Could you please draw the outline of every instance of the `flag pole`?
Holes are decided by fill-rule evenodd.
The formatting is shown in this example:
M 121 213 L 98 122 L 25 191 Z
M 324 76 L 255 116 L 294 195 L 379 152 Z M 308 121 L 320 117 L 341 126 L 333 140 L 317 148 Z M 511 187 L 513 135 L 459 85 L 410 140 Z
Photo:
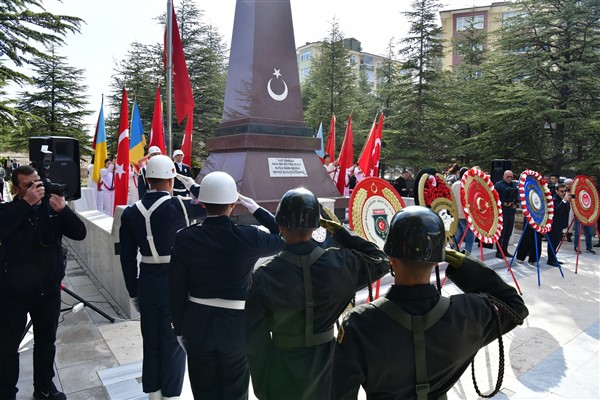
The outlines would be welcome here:
M 172 9 L 172 0 L 167 0 L 167 7 L 166 46 L 167 63 L 166 70 L 166 102 L 167 108 L 166 125 L 168 142 L 167 145 L 167 156 L 171 157 L 172 153 L 172 131 L 171 127 L 172 115 L 172 73 L 173 69 L 172 52 L 172 23 L 173 25 L 172 16 L 173 14 Z

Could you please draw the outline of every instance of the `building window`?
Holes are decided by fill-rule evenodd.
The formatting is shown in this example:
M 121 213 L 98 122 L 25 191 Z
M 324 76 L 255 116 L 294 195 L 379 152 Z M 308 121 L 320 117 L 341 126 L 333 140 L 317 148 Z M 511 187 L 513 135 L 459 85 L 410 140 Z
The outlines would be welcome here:
M 305 51 L 301 53 L 300 58 L 301 61 L 308 60 L 312 59 L 311 58 L 311 51 Z
M 524 12 L 520 11 L 511 11 L 509 12 L 503 12 L 502 15 L 502 25 L 505 26 L 511 22 L 511 18 L 514 22 L 514 19 L 516 19 L 516 17 L 524 16 L 525 14 Z
M 355 65 L 356 63 L 356 56 L 354 55 L 350 55 L 349 60 L 349 64 L 351 65 Z
M 362 60 L 362 64 L 368 65 L 373 67 L 374 61 L 373 57 L 369 55 L 365 55 Z
M 301 78 L 307 78 L 309 76 L 310 72 L 310 68 L 302 68 L 300 72 Z
M 484 29 L 484 15 L 474 15 L 472 16 L 462 16 L 456 18 L 456 31 L 462 31 L 468 29 L 472 25 L 474 29 Z

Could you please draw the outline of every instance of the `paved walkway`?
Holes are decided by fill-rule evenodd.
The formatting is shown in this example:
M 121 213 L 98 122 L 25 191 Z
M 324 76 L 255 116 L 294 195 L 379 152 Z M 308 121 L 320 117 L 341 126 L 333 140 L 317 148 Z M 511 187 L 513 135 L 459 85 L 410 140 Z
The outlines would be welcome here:
M 558 257 L 564 261 L 562 277 L 558 268 L 545 265 L 545 244 L 540 268 L 541 284 L 538 288 L 537 267 L 528 263 L 514 265 L 513 270 L 531 314 L 523 325 L 504 336 L 505 358 L 504 379 L 496 399 L 599 399 L 600 349 L 600 256 L 586 253 L 580 255 L 578 273 L 575 275 L 575 255 L 569 242 L 565 244 Z M 122 319 L 123 314 L 90 274 L 81 261 L 71 255 L 68 262 L 65 283 L 69 288 L 107 313 L 119 319 L 113 324 L 86 306 L 77 312 L 67 311 L 62 314 L 58 331 L 56 364 L 56 383 L 67 395 L 70 400 L 82 399 L 145 399 L 140 383 L 142 351 L 139 321 Z M 488 394 L 495 385 L 498 371 L 498 345 L 495 341 L 476 356 L 476 378 L 481 391 Z M 21 370 L 18 399 L 32 399 L 32 339 L 30 333 L 23 342 L 21 352 Z M 473 388 L 470 369 L 449 393 L 449 399 L 473 399 L 478 397 Z M 491 250 L 486 250 L 485 256 L 489 266 L 497 270 L 508 283 L 513 281 L 502 261 L 493 257 Z M 63 293 L 65 308 L 78 302 L 70 296 Z M 192 399 L 187 377 L 182 399 Z M 448 283 L 443 289 L 446 295 L 456 293 L 456 287 Z M 389 278 L 383 286 L 389 285 Z

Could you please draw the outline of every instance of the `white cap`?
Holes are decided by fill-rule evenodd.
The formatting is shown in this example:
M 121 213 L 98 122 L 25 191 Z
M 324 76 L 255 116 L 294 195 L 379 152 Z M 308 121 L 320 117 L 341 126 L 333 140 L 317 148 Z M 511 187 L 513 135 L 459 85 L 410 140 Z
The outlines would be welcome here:
M 163 154 L 162 153 L 161 149 L 157 146 L 152 146 L 148 148 L 148 155 L 161 154 Z
M 146 168 L 146 178 L 165 179 L 170 179 L 175 177 L 176 173 L 175 166 L 173 162 L 169 157 L 162 155 L 156 155 L 149 159 Z
M 184 154 L 182 150 L 178 149 L 173 152 L 173 157 L 180 155 L 182 155 L 183 157 Z
M 573 179 L 569 178 L 568 178 L 564 180 L 564 184 L 569 184 L 573 182 Z
M 198 200 L 204 203 L 215 204 L 231 204 L 236 202 L 238 198 L 237 186 L 233 178 L 227 173 L 219 171 L 215 171 L 210 173 L 204 177 L 201 183 L 198 198 Z

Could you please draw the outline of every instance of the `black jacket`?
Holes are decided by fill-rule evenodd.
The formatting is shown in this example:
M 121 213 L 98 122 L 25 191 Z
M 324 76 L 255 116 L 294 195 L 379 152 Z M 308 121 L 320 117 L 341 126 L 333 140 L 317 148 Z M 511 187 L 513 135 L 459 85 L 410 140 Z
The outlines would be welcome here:
M 50 206 L 45 198 L 39 206 L 31 206 L 25 201 L 16 197 L 12 202 L 0 204 L 0 295 L 35 295 L 60 291 L 61 282 L 65 275 L 66 259 L 66 253 L 62 247 L 62 235 L 74 240 L 83 240 L 86 235 L 86 229 L 84 224 L 67 205 L 60 213 L 56 213 Z
M 246 303 L 245 326 L 248 358 L 250 366 L 253 388 L 257 397 L 261 399 L 328 399 L 331 388 L 331 369 L 333 358 L 333 334 L 327 342 L 311 347 L 279 348 L 273 341 L 273 336 L 298 336 L 304 334 L 306 325 L 304 281 L 302 269 L 277 257 L 258 268 L 253 276 L 252 286 Z M 329 247 L 310 268 L 314 302 L 313 333 L 322 333 L 332 327 L 358 290 L 385 275 L 390 270 L 386 255 L 373 243 L 342 229 L 334 235 L 334 240 L 343 248 Z M 299 256 L 310 254 L 317 245 L 314 241 L 286 246 L 284 250 Z
M 479 293 L 488 293 L 504 302 L 518 318 L 524 319 L 529 313 L 522 299 L 514 288 L 505 283 L 495 272 L 481 263 L 470 263 L 456 269 L 449 265 L 445 273 L 465 294 L 451 296 L 449 307 L 439 320 L 425 331 L 425 355 L 427 376 L 430 389 L 428 398 L 437 399 L 450 390 L 463 374 L 479 349 L 497 339 L 496 317 L 490 306 Z M 362 384 L 368 399 L 405 400 L 416 399 L 416 378 L 413 333 L 371 304 L 357 306 L 344 320 L 336 345 L 334 361 L 333 399 L 356 399 L 359 388 Z M 433 285 L 403 286 L 393 285 L 384 297 L 411 315 L 425 315 L 437 304 L 440 294 Z M 507 333 L 518 324 L 501 308 L 500 316 L 502 332 Z
M 561 231 L 568 227 L 569 214 L 570 210 L 570 203 L 566 201 L 563 201 L 561 197 L 558 194 L 553 196 L 554 208 L 554 215 L 552 225 L 552 231 L 557 232 Z

